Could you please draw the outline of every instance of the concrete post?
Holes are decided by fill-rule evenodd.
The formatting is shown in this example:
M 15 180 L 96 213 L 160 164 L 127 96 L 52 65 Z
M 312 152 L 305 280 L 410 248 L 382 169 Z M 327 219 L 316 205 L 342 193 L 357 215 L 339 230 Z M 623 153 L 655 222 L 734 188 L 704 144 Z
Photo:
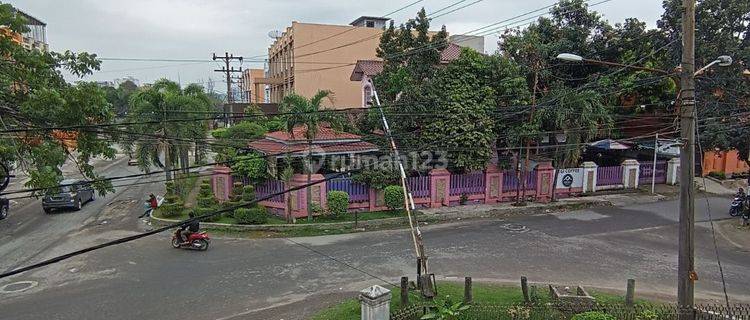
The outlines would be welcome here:
M 431 187 L 431 200 L 430 207 L 433 208 L 449 205 L 450 177 L 450 172 L 444 169 L 434 169 L 429 172 Z
M 667 184 L 671 185 L 675 185 L 678 184 L 679 180 L 679 176 L 678 171 L 679 173 L 680 163 L 679 158 L 673 158 L 668 161 L 667 166 Z
M 495 203 L 499 202 L 502 194 L 502 172 L 496 165 L 490 164 L 485 171 L 485 199 L 484 203 L 487 204 Z
M 555 169 L 549 161 L 545 161 L 539 163 L 537 167 L 537 177 L 536 196 L 536 200 L 539 202 L 546 203 L 551 201 L 552 197 L 552 192 L 554 192 L 554 186 L 553 186 Z
M 304 188 L 290 193 L 290 200 L 293 202 L 292 207 L 292 212 L 295 217 L 300 217 L 307 216 L 307 202 L 306 191 Z M 319 205 L 322 209 L 326 207 L 326 182 L 324 181 L 310 187 L 312 190 L 312 202 Z M 290 188 L 307 184 L 307 178 L 306 174 L 294 174 L 290 182 Z M 312 182 L 321 181 L 326 178 L 320 174 L 314 174 L 310 177 Z
M 378 285 L 374 285 L 361 291 L 358 298 L 359 298 L 361 307 L 361 320 L 389 320 L 390 316 L 390 306 L 391 294 L 390 290 Z
M 598 166 L 593 162 L 588 161 L 583 163 L 583 193 L 591 193 L 596 192 Z
M 220 202 L 228 201 L 230 196 L 232 183 L 231 170 L 229 167 L 223 166 L 216 166 L 213 170 L 211 180 L 215 198 Z
M 628 159 L 623 161 L 621 165 L 623 172 L 623 185 L 625 189 L 634 189 L 638 188 L 639 170 L 640 166 L 638 161 L 634 159 Z

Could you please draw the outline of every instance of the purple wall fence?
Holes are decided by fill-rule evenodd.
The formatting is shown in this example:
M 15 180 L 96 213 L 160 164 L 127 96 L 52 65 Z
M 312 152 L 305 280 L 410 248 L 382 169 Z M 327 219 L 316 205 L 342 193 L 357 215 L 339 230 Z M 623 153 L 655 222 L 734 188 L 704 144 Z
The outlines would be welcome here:
M 350 178 L 338 178 L 338 179 L 327 180 L 326 187 L 327 191 L 343 191 L 349 193 L 349 202 L 352 203 L 364 202 L 369 201 L 369 188 L 367 185 L 359 183 L 354 181 Z
M 643 162 L 639 164 L 639 184 L 650 184 L 653 176 L 653 162 Z M 660 184 L 666 183 L 667 177 L 667 161 L 656 161 L 656 168 L 655 183 Z
M 599 186 L 623 185 L 623 166 L 605 166 L 603 167 L 598 167 L 597 170 L 596 185 Z

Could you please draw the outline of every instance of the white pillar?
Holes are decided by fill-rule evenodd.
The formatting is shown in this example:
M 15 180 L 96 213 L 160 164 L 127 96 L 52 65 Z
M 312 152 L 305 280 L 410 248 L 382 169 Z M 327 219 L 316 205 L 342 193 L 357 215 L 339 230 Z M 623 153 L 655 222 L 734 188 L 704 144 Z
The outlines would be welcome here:
M 625 189 L 634 189 L 638 188 L 639 172 L 639 162 L 634 159 L 628 159 L 624 161 L 621 164 L 623 172 L 623 185 Z
M 391 291 L 379 285 L 375 285 L 360 291 L 359 298 L 361 305 L 361 320 L 389 320 L 390 316 L 390 309 Z
M 596 192 L 597 176 L 597 172 L 598 166 L 593 162 L 588 161 L 583 163 L 583 192 L 585 193 Z
M 678 184 L 679 180 L 679 176 L 678 171 L 679 173 L 680 163 L 679 158 L 673 158 L 668 161 L 667 172 L 667 184 L 671 185 L 675 185 Z

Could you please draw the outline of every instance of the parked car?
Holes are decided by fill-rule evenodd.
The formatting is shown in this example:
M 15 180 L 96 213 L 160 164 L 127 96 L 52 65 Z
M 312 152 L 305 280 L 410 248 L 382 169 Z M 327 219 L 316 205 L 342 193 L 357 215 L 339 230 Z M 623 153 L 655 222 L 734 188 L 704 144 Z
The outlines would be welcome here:
M 130 158 L 127 163 L 128 166 L 134 166 L 138 165 L 138 161 L 136 159 Z
M 4 198 L 0 198 L 0 220 L 4 219 L 7 217 L 9 209 L 9 200 Z
M 58 193 L 48 195 L 43 198 L 42 203 L 45 213 L 50 213 L 53 209 L 66 208 L 71 208 L 77 211 L 81 209 L 84 203 L 95 200 L 95 192 L 90 183 L 74 179 L 62 180 L 60 190 Z

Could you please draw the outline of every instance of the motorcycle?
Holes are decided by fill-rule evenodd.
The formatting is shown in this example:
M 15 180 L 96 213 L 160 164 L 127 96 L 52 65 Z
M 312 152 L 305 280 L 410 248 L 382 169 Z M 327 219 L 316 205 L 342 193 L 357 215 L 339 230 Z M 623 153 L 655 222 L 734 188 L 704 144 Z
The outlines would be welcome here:
M 181 230 L 177 229 L 173 235 L 172 240 L 172 246 L 175 248 L 180 248 L 194 250 L 206 251 L 208 248 L 210 243 L 210 239 L 206 232 L 200 232 L 194 233 L 189 235 L 187 241 L 182 242 Z
M 741 214 L 745 211 L 743 201 L 744 203 L 744 199 L 738 196 L 735 196 L 730 206 L 729 214 L 733 217 L 739 216 Z

